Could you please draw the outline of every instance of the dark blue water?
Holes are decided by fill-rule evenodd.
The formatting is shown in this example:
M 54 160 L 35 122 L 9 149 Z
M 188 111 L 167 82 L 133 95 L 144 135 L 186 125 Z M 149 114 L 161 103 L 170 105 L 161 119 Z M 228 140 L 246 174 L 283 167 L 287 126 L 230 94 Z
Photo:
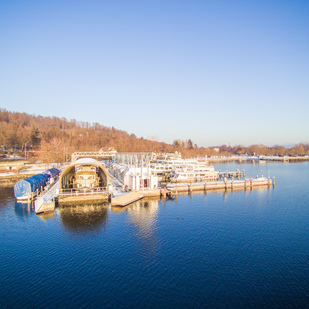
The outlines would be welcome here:
M 150 200 L 136 203 L 124 209 L 115 209 L 105 205 L 97 205 L 70 207 L 57 210 L 54 215 L 37 217 L 27 206 L 14 203 L 13 188 L 0 188 L 0 308 L 96 308 L 100 307 L 139 308 L 309 308 L 309 163 L 285 164 L 218 164 L 215 169 L 228 170 L 245 169 L 247 177 L 263 174 L 277 179 L 275 188 L 267 188 L 244 191 L 218 192 L 178 196 L 177 200 Z

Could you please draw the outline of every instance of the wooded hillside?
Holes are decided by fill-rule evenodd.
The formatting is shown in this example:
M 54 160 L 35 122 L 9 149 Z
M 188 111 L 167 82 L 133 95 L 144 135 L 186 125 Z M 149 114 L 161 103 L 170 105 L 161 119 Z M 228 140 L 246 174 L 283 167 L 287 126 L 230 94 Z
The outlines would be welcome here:
M 32 157 L 40 157 L 44 162 L 53 161 L 61 162 L 66 158 L 70 158 L 71 153 L 77 151 L 99 151 L 102 147 L 106 149 L 113 146 L 118 152 L 173 152 L 177 151 L 181 152 L 183 156 L 192 157 L 192 156 L 245 154 L 254 155 L 262 154 L 265 155 L 302 155 L 309 154 L 309 144 L 302 143 L 297 145 L 292 148 L 286 148 L 278 145 L 271 148 L 264 145 L 254 145 L 247 147 L 239 145 L 232 147 L 224 145 L 219 147 L 219 153 L 212 147 L 207 148 L 199 147 L 190 139 L 186 141 L 176 139 L 172 145 L 154 140 L 149 140 L 142 137 L 138 139 L 135 135 L 113 128 L 107 127 L 98 123 L 91 123 L 55 117 L 47 117 L 31 115 L 25 113 L 11 112 L 4 109 L 0 109 L 0 145 L 3 153 L 20 152 L 24 152 L 25 148 Z
M 0 146 L 2 146 L 2 152 L 24 152 L 25 146 L 29 154 L 43 157 L 52 155 L 58 159 L 63 159 L 65 155 L 69 157 L 73 151 L 99 151 L 103 146 L 105 150 L 110 147 L 114 147 L 119 152 L 173 152 L 177 150 L 187 151 L 194 150 L 192 142 L 177 141 L 174 145 L 164 143 L 153 140 L 148 140 L 142 137 L 138 138 L 133 134 L 128 134 L 127 132 L 107 127 L 98 123 L 92 123 L 73 120 L 68 120 L 64 118 L 35 116 L 24 113 L 10 112 L 4 109 L 0 109 Z

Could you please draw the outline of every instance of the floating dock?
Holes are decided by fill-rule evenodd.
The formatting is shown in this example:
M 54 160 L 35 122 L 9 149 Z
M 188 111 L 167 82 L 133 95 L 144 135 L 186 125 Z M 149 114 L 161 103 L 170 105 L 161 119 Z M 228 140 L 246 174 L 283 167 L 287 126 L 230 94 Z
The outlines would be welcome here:
M 193 191 L 198 191 L 231 190 L 244 190 L 251 189 L 257 187 L 265 186 L 269 187 L 275 184 L 274 178 L 273 181 L 269 178 L 260 177 L 262 178 L 238 180 L 229 180 L 225 179 L 224 181 L 212 182 L 197 183 L 175 184 L 170 184 L 165 187 L 162 195 L 168 196 L 177 195 L 178 192 L 186 192 L 190 193 Z
M 138 200 L 142 199 L 145 195 L 143 194 L 139 191 L 134 191 L 136 192 L 129 192 L 114 198 L 112 198 L 111 205 L 114 206 L 126 206 Z

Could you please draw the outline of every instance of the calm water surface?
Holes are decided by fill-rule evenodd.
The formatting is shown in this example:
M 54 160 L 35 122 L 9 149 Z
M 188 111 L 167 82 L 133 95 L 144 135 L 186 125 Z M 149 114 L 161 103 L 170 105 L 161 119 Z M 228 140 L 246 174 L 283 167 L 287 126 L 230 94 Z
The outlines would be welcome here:
M 309 308 L 309 163 L 282 164 L 278 163 L 261 164 L 223 164 L 214 166 L 223 171 L 245 170 L 247 177 L 261 175 L 277 178 L 275 188 L 256 189 L 252 191 L 216 192 L 204 194 L 183 195 L 173 200 L 150 200 L 136 203 L 124 209 L 115 209 L 105 205 L 95 205 L 60 208 L 53 214 L 38 216 L 25 205 L 15 203 L 13 188 L 0 188 L 0 308 L 95 308 L 100 307 L 145 308 Z

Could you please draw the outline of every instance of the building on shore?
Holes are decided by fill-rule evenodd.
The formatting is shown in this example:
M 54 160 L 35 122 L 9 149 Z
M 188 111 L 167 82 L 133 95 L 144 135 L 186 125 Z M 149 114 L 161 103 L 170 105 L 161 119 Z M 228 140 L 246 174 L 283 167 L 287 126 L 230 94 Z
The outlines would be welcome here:
M 112 163 L 109 167 L 109 172 L 119 180 L 123 185 L 126 189 L 134 191 L 139 190 L 144 190 L 142 189 L 150 190 L 158 188 L 158 178 L 156 174 L 152 170 L 149 166 L 146 166 L 134 164 L 129 166 L 127 165 Z

